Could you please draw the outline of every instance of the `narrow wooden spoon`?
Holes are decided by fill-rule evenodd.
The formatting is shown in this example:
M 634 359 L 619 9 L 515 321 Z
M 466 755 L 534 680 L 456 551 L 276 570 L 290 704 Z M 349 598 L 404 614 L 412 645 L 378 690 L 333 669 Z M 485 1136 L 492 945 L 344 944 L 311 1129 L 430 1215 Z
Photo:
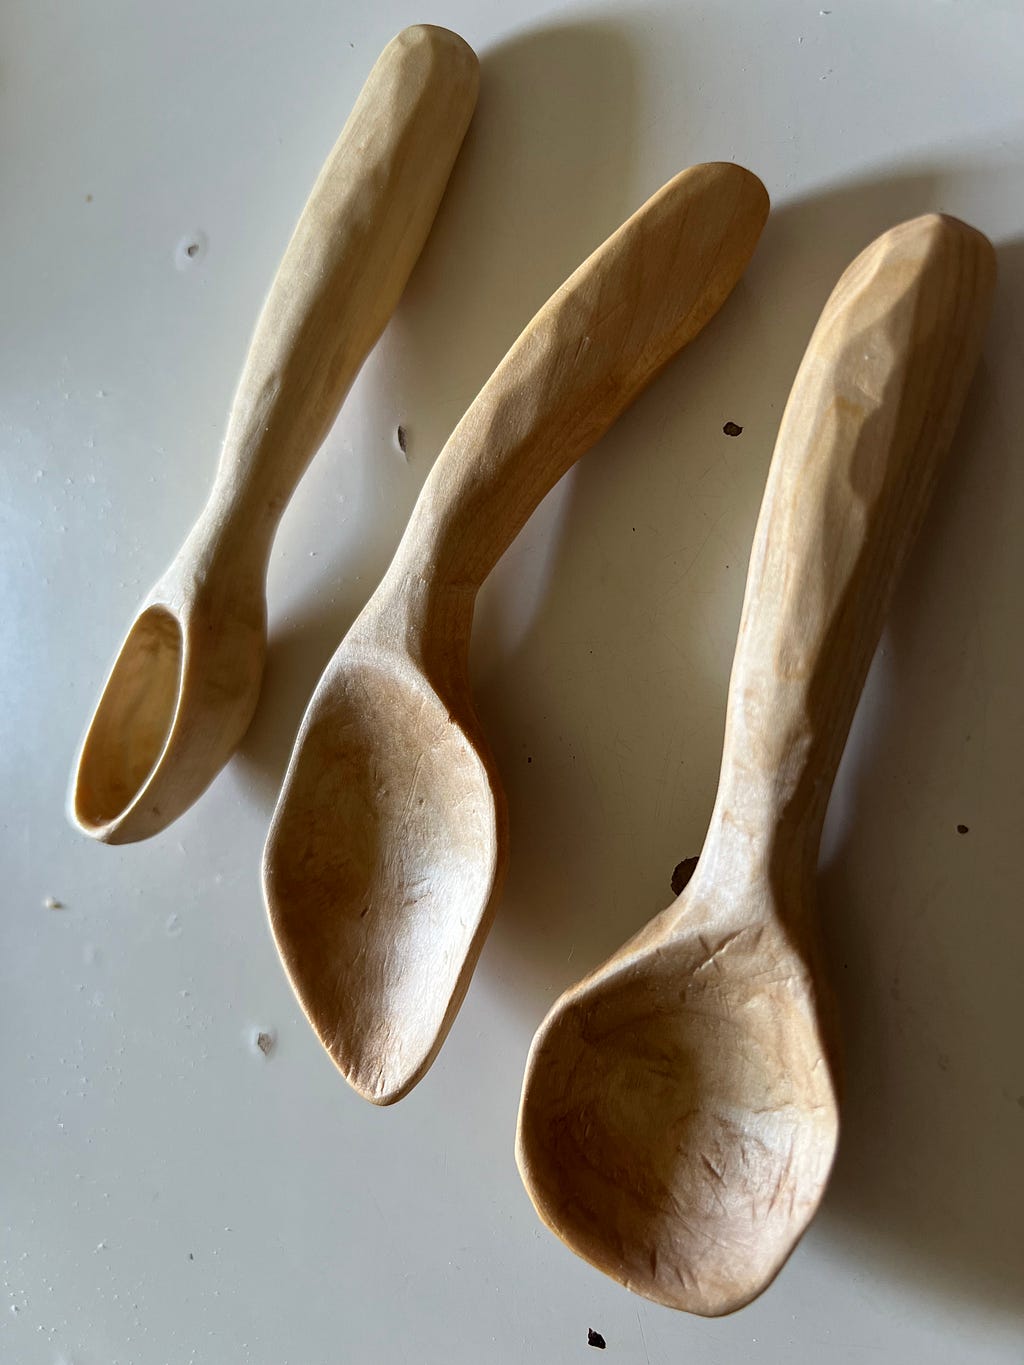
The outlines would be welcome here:
M 432 1062 L 460 1005 L 486 933 L 506 856 L 506 811 L 500 782 L 475 713 L 468 676 L 469 639 L 477 590 L 542 498 L 678 349 L 696 335 L 722 304 L 748 263 L 768 213 L 767 195 L 756 177 L 732 164 L 693 167 L 670 182 L 589 258 L 548 302 L 511 349 L 449 440 L 425 484 L 388 574 L 323 673 L 301 727 L 267 841 L 263 881 L 273 930 L 290 979 L 317 1034 L 350 1083 L 369 1100 L 386 1105 L 406 1094 Z
M 535 1036 L 527 1065 L 518 1125 L 517 1158 L 522 1178 L 542 1220 L 582 1257 L 629 1288 L 665 1305 L 711 1316 L 742 1307 L 771 1282 L 818 1207 L 832 1163 L 838 1127 L 829 1003 L 813 914 L 818 846 L 829 793 L 894 583 L 918 529 L 977 360 L 994 281 L 994 252 L 984 236 L 954 219 L 931 214 L 895 228 L 870 245 L 843 274 L 815 329 L 783 417 L 755 537 L 731 682 L 720 785 L 707 839 L 693 878 L 674 904 L 555 1004 Z
M 232 755 L 250 722 L 258 698 L 266 649 L 265 576 L 276 527 L 296 485 L 323 440 L 368 352 L 384 329 L 426 240 L 474 108 L 478 87 L 478 62 L 464 40 L 442 28 L 417 26 L 402 31 L 380 55 L 306 204 L 260 317 L 235 398 L 213 490 L 181 552 L 147 598 L 113 666 L 80 754 L 70 796 L 70 818 L 85 832 L 110 844 L 141 840 L 165 828 L 195 801 Z

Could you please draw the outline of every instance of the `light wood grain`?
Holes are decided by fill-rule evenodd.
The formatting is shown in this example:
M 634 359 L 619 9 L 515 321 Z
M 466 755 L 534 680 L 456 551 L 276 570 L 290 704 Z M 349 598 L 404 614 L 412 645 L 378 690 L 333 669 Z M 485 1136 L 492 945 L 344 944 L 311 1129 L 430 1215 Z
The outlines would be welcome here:
M 368 352 L 393 311 L 427 237 L 474 108 L 478 86 L 478 60 L 462 39 L 444 29 L 419 25 L 400 32 L 379 57 L 305 207 L 260 316 L 235 398 L 212 493 L 185 546 L 145 601 L 111 672 L 83 746 L 73 781 L 69 813 L 81 830 L 108 843 L 146 839 L 166 827 L 194 802 L 233 753 L 250 722 L 259 694 L 266 647 L 265 577 L 274 534 L 291 494 L 324 438 Z
M 574 1251 L 629 1288 L 660 1303 L 710 1316 L 730 1312 L 759 1294 L 775 1276 L 819 1205 L 832 1164 L 838 1129 L 832 1012 L 815 923 L 815 873 L 821 829 L 835 773 L 896 579 L 917 532 L 976 363 L 994 281 L 994 253 L 983 235 L 955 220 L 931 214 L 895 228 L 867 248 L 842 276 L 812 336 L 782 420 L 754 543 L 730 688 L 721 782 L 707 838 L 693 878 L 673 905 L 556 1003 L 536 1035 L 526 1067 L 516 1153 L 522 1178 L 541 1217 Z
M 396 1101 L 416 1083 L 435 1057 L 461 1002 L 490 922 L 506 858 L 506 811 L 500 781 L 474 709 L 468 678 L 468 652 L 474 605 L 479 586 L 545 494 L 674 354 L 701 330 L 735 285 L 753 252 L 769 208 L 766 193 L 756 177 L 734 165 L 692 167 L 664 187 L 577 270 L 520 336 L 453 434 L 430 474 L 388 574 L 327 667 L 303 721 L 265 848 L 264 883 L 271 923 L 286 969 L 311 1023 L 336 1064 L 359 1092 L 380 1105 Z

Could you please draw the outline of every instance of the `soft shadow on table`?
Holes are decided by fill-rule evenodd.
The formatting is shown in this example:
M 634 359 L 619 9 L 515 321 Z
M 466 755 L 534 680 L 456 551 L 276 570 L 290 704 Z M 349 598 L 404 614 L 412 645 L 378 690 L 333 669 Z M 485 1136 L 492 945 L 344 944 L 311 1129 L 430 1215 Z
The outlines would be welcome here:
M 1024 822 L 1024 713 L 1021 702 L 1024 662 L 1019 596 L 1024 576 L 1024 487 L 1019 473 L 1024 400 L 1015 337 L 1024 303 L 1024 241 L 1000 247 L 998 295 L 983 361 L 919 546 L 892 611 L 878 664 L 887 677 L 883 698 L 860 723 L 855 762 L 841 773 L 821 871 L 821 904 L 844 1024 L 845 1082 L 842 1138 L 822 1221 L 840 1237 L 854 1236 L 882 1273 L 917 1274 L 943 1296 L 979 1298 L 1007 1312 L 1024 1312 L 1024 1181 L 1021 1176 L 1024 1094 L 1020 1060 L 1024 1015 L 1019 966 L 1024 957 L 1019 843 Z
M 561 532 L 533 621 L 510 651 L 488 618 L 503 614 L 539 546 L 531 544 L 532 522 L 484 587 L 474 637 L 475 692 L 509 793 L 512 830 L 512 865 L 485 962 L 515 974 L 524 1009 L 538 1019 L 551 996 L 602 960 L 671 899 L 670 878 L 677 861 L 699 852 L 715 796 L 726 696 L 751 540 L 782 407 L 818 314 L 846 263 L 882 229 L 933 204 L 936 177 L 926 172 L 837 188 L 773 211 L 749 270 L 721 311 L 556 490 Z M 737 438 L 723 433 L 728 421 L 743 427 Z
M 635 64 L 628 30 L 602 18 L 532 31 L 481 53 L 481 88 L 477 109 L 430 237 L 397 310 L 359 380 L 386 429 L 383 458 L 394 463 L 393 438 L 399 424 L 405 429 L 411 476 L 389 491 L 390 503 L 373 517 L 360 505 L 323 570 L 321 591 L 283 627 L 272 627 L 265 678 L 258 710 L 237 757 L 269 812 L 275 802 L 301 716 L 324 667 L 386 569 L 432 461 L 494 367 L 541 304 L 635 206 L 630 185 L 635 119 Z M 345 408 L 318 463 L 334 459 L 363 461 L 366 480 L 372 480 L 382 452 L 369 444 L 340 454 L 334 444 L 346 424 Z M 301 491 L 292 510 L 301 516 Z
M 508 790 L 512 831 L 511 869 L 476 985 L 502 993 L 532 1028 L 553 1000 L 672 899 L 668 884 L 675 862 L 700 850 L 715 791 L 728 678 L 752 533 L 782 405 L 821 307 L 843 268 L 879 231 L 922 210 L 955 206 L 956 169 L 924 168 L 916 175 L 867 181 L 786 206 L 773 215 L 749 274 L 721 314 L 579 466 L 558 509 L 560 537 L 539 607 L 515 647 L 504 654 L 489 624 L 539 548 L 526 531 L 484 590 L 475 659 L 479 708 Z M 829 846 L 821 886 L 822 914 L 842 1006 L 848 1071 L 841 1156 L 817 1226 L 857 1246 L 865 1264 L 997 1308 L 1018 1303 L 1024 1278 L 1019 1160 L 1020 1098 L 1006 1078 L 1023 1030 L 1011 941 L 1020 939 L 1019 878 L 1011 869 L 1021 816 L 1020 629 L 1011 609 L 1024 576 L 1004 501 L 1024 414 L 1006 340 L 1022 307 L 1021 247 L 1002 249 L 999 311 L 944 482 L 896 601 L 883 648 L 890 672 L 885 713 L 858 716 L 857 773 L 842 773 L 836 795 L 850 806 Z M 972 705 L 982 709 L 986 741 L 969 812 L 952 809 L 938 821 L 934 794 L 959 752 Z M 998 667 L 1017 685 L 963 687 L 981 620 L 1002 600 L 1007 638 L 999 643 Z M 931 678 L 928 661 L 947 650 L 953 661 L 950 677 Z M 921 931 L 892 984 L 910 923 Z M 986 859 L 1002 866 L 1002 881 L 983 876 Z M 736 439 L 722 434 L 726 420 L 744 427 Z M 1002 566 L 993 560 L 996 529 L 1001 528 Z M 898 869 L 899 895 L 884 895 Z M 955 876 L 949 858 L 969 859 Z M 994 900 L 979 888 L 1002 886 Z

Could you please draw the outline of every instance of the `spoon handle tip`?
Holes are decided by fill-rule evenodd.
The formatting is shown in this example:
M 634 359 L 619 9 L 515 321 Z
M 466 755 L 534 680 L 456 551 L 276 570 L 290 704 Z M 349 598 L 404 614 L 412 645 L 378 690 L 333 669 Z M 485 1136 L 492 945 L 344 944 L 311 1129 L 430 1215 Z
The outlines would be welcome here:
M 431 471 L 393 565 L 393 573 L 406 581 L 430 579 L 440 591 L 477 589 L 548 491 L 600 437 L 678 351 L 694 338 L 721 307 L 751 259 L 768 213 L 768 196 L 757 176 L 731 163 L 711 163 L 688 168 L 671 180 L 599 247 L 552 296 L 510 349 L 455 430 Z
M 239 537 L 251 544 L 254 530 L 264 529 L 266 546 L 301 476 L 327 434 L 354 379 L 395 308 L 430 231 L 476 104 L 480 70 L 475 53 L 461 37 L 438 26 L 416 25 L 399 32 L 378 58 L 303 210 L 260 315 L 233 404 L 212 501 L 222 518 L 226 512 L 240 525 Z
M 984 234 L 952 217 L 931 213 L 892 228 L 866 247 L 841 276 L 815 328 L 784 411 L 754 540 L 730 690 L 720 806 L 749 827 L 799 829 L 809 855 L 815 852 L 828 796 L 895 584 L 920 527 L 978 360 L 995 282 L 995 254 Z

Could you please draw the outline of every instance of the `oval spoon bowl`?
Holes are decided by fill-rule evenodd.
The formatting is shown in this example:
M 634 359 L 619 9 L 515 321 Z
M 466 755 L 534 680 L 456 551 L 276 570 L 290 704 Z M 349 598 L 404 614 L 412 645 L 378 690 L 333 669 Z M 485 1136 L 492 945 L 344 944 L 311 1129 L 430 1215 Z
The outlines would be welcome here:
M 106 684 L 84 742 L 71 786 L 70 817 L 83 831 L 108 844 L 132 842 L 156 834 L 188 808 L 236 748 L 248 726 L 258 700 L 266 647 L 265 609 L 261 598 L 231 605 L 210 602 L 208 593 L 191 594 L 172 588 L 182 571 L 177 562 L 157 587 L 131 627 Z
M 130 630 L 106 684 L 82 752 L 72 796 L 74 818 L 82 826 L 96 834 L 133 804 L 159 760 L 171 731 L 178 706 L 184 647 L 180 623 L 173 613 L 158 605 L 143 611 Z

